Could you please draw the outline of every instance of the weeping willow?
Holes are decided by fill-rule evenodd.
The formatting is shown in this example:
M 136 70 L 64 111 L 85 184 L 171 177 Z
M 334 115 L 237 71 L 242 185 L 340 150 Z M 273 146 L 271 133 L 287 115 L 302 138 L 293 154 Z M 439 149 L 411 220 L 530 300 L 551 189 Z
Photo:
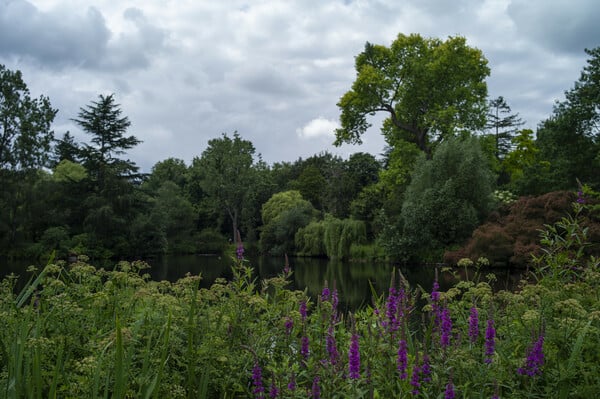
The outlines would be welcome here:
M 327 216 L 324 220 L 311 223 L 297 232 L 295 238 L 295 243 L 298 250 L 298 255 L 305 256 L 318 256 L 325 255 L 331 259 L 341 259 L 348 258 L 350 254 L 350 248 L 352 244 L 362 244 L 366 242 L 366 227 L 365 222 L 351 219 L 338 219 L 331 216 Z

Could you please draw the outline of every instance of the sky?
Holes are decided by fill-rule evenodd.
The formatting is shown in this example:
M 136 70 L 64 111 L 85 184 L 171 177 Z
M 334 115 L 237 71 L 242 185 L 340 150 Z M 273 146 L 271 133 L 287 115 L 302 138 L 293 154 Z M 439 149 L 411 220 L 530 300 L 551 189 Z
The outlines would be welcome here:
M 386 146 L 379 129 L 383 114 L 371 118 L 373 126 L 363 137 L 363 145 L 333 146 L 335 128 L 339 126 L 340 109 L 336 105 L 342 95 L 350 89 L 356 75 L 354 60 L 367 42 L 389 46 L 399 33 L 444 39 L 457 35 L 466 37 L 468 45 L 482 50 L 492 72 L 487 81 L 490 99 L 501 95 L 531 130 L 550 115 L 555 102 L 564 99 L 564 92 L 572 88 L 586 63 L 585 48 L 600 47 L 600 1 L 594 0 L 293 0 L 285 1 L 189 0 L 0 0 L 0 63 L 9 69 L 21 71 L 33 97 L 45 94 L 59 111 L 52 128 L 59 139 L 68 130 L 80 143 L 90 140 L 72 121 L 81 109 L 102 95 L 112 94 L 132 124 L 128 132 L 144 142 L 125 154 L 147 173 L 158 162 L 174 156 L 188 163 L 206 149 L 209 140 L 237 131 L 243 139 L 251 141 L 266 163 L 293 161 L 326 151 L 344 157 L 361 150 L 379 157 Z

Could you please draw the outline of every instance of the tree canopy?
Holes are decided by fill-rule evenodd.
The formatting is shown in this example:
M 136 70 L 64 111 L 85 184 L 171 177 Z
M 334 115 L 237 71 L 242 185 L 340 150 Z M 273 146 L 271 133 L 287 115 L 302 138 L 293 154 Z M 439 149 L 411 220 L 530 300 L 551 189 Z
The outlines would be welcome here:
M 50 101 L 47 97 L 41 96 L 37 99 L 32 99 L 28 88 L 22 78 L 21 72 L 8 70 L 5 66 L 0 64 L 0 169 L 16 170 L 25 169 L 33 169 L 45 166 L 48 160 L 53 136 L 51 126 L 57 111 L 51 107 Z
M 384 132 L 388 144 L 392 145 L 400 138 L 414 143 L 430 156 L 433 144 L 464 130 L 478 130 L 485 125 L 487 87 L 485 80 L 490 72 L 485 58 L 480 50 L 467 46 L 465 38 L 458 36 L 445 40 L 424 38 L 417 34 L 405 35 L 401 33 L 389 47 L 366 43 L 364 51 L 356 57 L 355 66 L 357 75 L 350 91 L 346 92 L 337 104 L 341 111 L 341 128 L 336 130 L 336 146 L 345 143 L 361 143 L 361 137 L 371 125 L 367 120 L 368 116 L 380 112 L 388 113 L 387 123 L 391 126 Z

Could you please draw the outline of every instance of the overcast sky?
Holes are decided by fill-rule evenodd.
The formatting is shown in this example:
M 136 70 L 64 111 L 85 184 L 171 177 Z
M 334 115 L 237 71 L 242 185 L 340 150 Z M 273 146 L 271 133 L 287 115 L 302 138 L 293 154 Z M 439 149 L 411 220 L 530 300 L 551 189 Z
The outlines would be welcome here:
M 600 4 L 598 0 L 300 0 L 294 1 L 178 0 L 0 0 L 0 65 L 21 70 L 33 96 L 47 95 L 59 111 L 53 128 L 57 137 L 69 130 L 80 142 L 88 139 L 71 121 L 81 108 L 102 95 L 113 94 L 132 123 L 129 133 L 144 141 L 127 155 L 148 173 L 154 164 L 171 156 L 190 162 L 194 156 L 200 156 L 210 139 L 238 131 L 243 138 L 251 141 L 266 162 L 292 161 L 326 151 L 343 156 L 359 151 L 381 154 L 384 144 L 376 118 L 362 146 L 331 146 L 340 112 L 335 103 L 350 88 L 355 76 L 354 59 L 368 42 L 389 46 L 399 33 L 418 33 L 426 37 L 465 36 L 469 45 L 482 50 L 492 70 L 487 85 L 491 99 L 501 95 L 532 129 L 552 112 L 552 107 L 578 79 L 587 58 L 584 49 L 600 46 Z

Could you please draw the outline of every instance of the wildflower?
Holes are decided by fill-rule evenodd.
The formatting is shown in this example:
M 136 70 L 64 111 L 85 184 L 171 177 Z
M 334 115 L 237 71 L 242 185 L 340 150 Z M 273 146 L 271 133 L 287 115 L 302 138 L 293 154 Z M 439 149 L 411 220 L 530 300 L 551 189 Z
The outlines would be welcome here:
M 470 310 L 469 323 L 469 335 L 471 343 L 475 343 L 477 340 L 479 332 L 479 324 L 478 313 L 477 309 L 474 305 Z
M 360 378 L 360 357 L 359 342 L 359 338 L 358 334 L 354 333 L 351 338 L 350 346 L 349 351 L 349 378 L 356 379 Z
M 330 296 L 330 291 L 326 284 L 322 290 L 321 296 L 321 300 L 324 302 L 329 300 Z
M 279 390 L 276 385 L 275 382 L 276 381 L 272 381 L 269 392 L 269 397 L 272 399 L 276 399 L 279 394 Z
M 450 337 L 452 328 L 452 323 L 449 312 L 449 308 L 444 308 L 441 312 L 441 335 L 440 339 L 441 347 L 445 348 L 449 345 L 450 341 Z
M 335 281 L 334 284 L 334 288 L 332 292 L 331 293 L 331 298 L 332 308 L 334 311 L 334 317 L 338 306 L 339 300 L 338 296 L 338 292 L 336 288 L 335 287 Z
M 531 377 L 542 374 L 540 367 L 543 366 L 544 362 L 543 346 L 544 338 L 543 334 L 541 334 L 531 348 L 529 352 L 527 357 L 525 366 L 520 368 L 517 370 L 518 374 L 523 375 L 527 375 Z
M 312 398 L 315 399 L 320 399 L 320 395 L 321 393 L 319 384 L 320 380 L 321 379 L 317 376 L 315 376 L 313 380 L 312 389 Z
M 431 294 L 431 298 L 432 314 L 434 322 L 434 328 L 437 330 L 439 327 L 441 316 L 441 309 L 439 303 L 440 300 L 439 285 L 436 278 L 433 284 L 433 286 Z
M 256 360 L 252 371 L 252 377 L 254 389 L 253 390 L 253 394 L 254 394 L 256 398 L 264 398 L 264 387 L 262 381 L 262 370 L 260 366 Z
M 414 365 L 412 374 L 410 384 L 413 388 L 413 389 L 410 394 L 415 395 L 415 396 L 419 394 L 419 389 L 421 385 L 419 381 L 419 375 L 421 371 L 421 369 L 418 364 Z
M 495 335 L 494 320 L 488 318 L 486 331 L 485 336 L 485 357 L 484 362 L 489 365 L 492 361 L 492 357 L 495 351 Z
M 399 345 L 397 356 L 397 368 L 400 375 L 400 379 L 407 379 L 407 368 L 408 364 L 407 355 L 407 344 L 405 339 L 401 339 Z
M 578 194 L 577 192 L 578 197 L 576 201 L 577 203 L 581 204 L 585 204 L 585 200 L 584 195 L 582 190 L 578 190 Z
M 303 300 L 300 304 L 299 312 L 300 312 L 302 319 L 302 321 L 305 321 L 307 316 L 307 306 L 306 301 Z
M 291 317 L 287 317 L 285 323 L 286 334 L 289 335 L 290 335 L 293 327 L 293 320 Z
M 243 260 L 244 250 L 243 244 L 239 231 L 237 231 L 236 239 L 237 243 L 236 254 L 238 260 Z
M 384 324 L 387 328 L 387 332 L 394 332 L 397 327 L 396 313 L 397 315 L 398 299 L 396 288 L 392 286 L 389 289 L 389 294 L 386 305 L 386 314 L 387 320 Z
M 425 353 L 423 357 L 423 362 L 421 366 L 421 372 L 423 376 L 423 382 L 431 382 L 431 369 L 429 361 L 429 356 Z
M 337 364 L 339 357 L 339 353 L 337 349 L 337 345 L 335 339 L 333 326 L 330 326 L 328 330 L 326 341 L 326 347 L 329 357 L 330 364 L 333 365 Z
M 287 254 L 285 254 L 285 262 L 283 272 L 285 276 L 289 276 L 289 275 L 291 272 L 291 270 L 288 259 Z
M 308 336 L 304 335 L 303 335 L 301 339 L 301 348 L 300 352 L 304 360 L 307 360 L 309 356 L 309 340 Z
M 290 379 L 287 385 L 288 390 L 293 391 L 295 391 L 296 387 L 295 374 L 292 372 Z
M 455 397 L 454 386 L 451 379 L 446 386 L 446 388 L 444 394 L 444 399 L 454 399 Z

